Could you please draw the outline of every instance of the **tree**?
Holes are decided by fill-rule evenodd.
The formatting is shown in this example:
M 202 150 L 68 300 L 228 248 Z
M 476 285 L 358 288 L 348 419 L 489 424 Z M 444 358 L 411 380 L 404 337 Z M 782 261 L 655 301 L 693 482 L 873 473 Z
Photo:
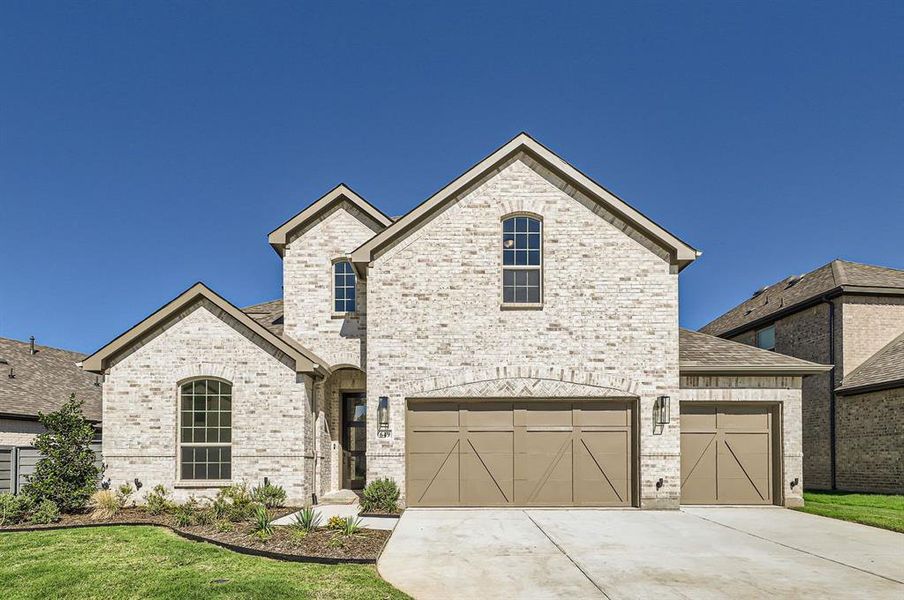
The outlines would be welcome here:
M 94 436 L 94 428 L 85 418 L 81 410 L 82 402 L 73 394 L 59 410 L 47 414 L 39 413 L 39 421 L 46 430 L 35 438 L 35 446 L 42 455 L 22 492 L 31 497 L 37 504 L 44 500 L 52 500 L 62 512 L 71 512 L 83 509 L 96 487 L 100 470 L 95 464 L 95 455 L 90 446 Z

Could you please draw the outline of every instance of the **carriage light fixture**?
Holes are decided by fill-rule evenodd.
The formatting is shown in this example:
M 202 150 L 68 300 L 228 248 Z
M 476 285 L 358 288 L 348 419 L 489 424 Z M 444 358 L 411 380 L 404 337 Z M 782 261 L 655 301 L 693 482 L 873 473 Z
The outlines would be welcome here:
M 659 396 L 654 403 L 654 422 L 658 425 L 664 425 L 670 422 L 670 396 Z

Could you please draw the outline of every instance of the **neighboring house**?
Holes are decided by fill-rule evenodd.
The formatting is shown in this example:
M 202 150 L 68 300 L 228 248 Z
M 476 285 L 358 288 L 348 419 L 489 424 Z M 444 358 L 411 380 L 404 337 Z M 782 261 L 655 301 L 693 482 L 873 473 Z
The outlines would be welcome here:
M 73 394 L 84 401 L 83 410 L 85 417 L 97 427 L 97 451 L 100 452 L 101 400 L 101 376 L 83 371 L 78 365 L 85 355 L 65 350 L 36 345 L 33 338 L 29 343 L 0 337 L 0 492 L 17 490 L 31 471 L 39 455 L 32 447 L 34 437 L 45 430 L 38 420 L 38 414 L 56 411 Z
M 232 481 L 269 479 L 284 486 L 293 502 L 302 502 L 386 476 L 397 481 L 408 506 L 631 506 L 672 509 L 683 503 L 799 504 L 801 500 L 800 393 L 802 377 L 829 367 L 678 329 L 678 273 L 700 254 L 526 135 L 520 134 L 398 220 L 392 220 L 345 185 L 338 186 L 272 232 L 268 240 L 283 261 L 284 298 L 240 310 L 199 282 L 84 361 L 84 369 L 104 375 L 104 450 L 113 483 L 134 479 L 175 488 L 177 497 L 211 493 Z
M 904 294 L 904 271 L 840 260 L 836 260 L 804 275 L 791 277 L 756 292 L 752 297 L 702 328 L 703 332 L 812 361 L 836 365 L 831 372 L 805 379 L 803 386 L 803 408 L 804 480 L 808 488 L 893 493 L 904 493 Z

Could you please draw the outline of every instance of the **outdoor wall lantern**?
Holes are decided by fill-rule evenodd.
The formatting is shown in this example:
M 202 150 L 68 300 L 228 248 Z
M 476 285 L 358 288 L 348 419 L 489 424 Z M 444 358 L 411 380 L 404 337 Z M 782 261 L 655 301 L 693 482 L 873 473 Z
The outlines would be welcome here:
M 381 438 L 389 437 L 390 433 L 389 426 L 389 399 L 385 396 L 380 396 L 378 402 L 378 429 L 377 436 Z
M 659 396 L 654 403 L 654 421 L 656 425 L 664 425 L 670 422 L 670 396 Z

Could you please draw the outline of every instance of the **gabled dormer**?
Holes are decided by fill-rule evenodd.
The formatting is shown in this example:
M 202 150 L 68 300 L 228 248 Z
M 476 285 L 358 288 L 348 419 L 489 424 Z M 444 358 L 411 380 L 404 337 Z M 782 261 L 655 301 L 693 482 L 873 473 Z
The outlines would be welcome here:
M 362 354 L 366 317 L 366 293 L 363 284 L 359 282 L 349 258 L 351 252 L 391 224 L 392 220 L 344 184 L 340 184 L 269 234 L 268 241 L 283 259 L 284 334 L 296 340 L 301 340 L 331 364 L 362 366 Z

